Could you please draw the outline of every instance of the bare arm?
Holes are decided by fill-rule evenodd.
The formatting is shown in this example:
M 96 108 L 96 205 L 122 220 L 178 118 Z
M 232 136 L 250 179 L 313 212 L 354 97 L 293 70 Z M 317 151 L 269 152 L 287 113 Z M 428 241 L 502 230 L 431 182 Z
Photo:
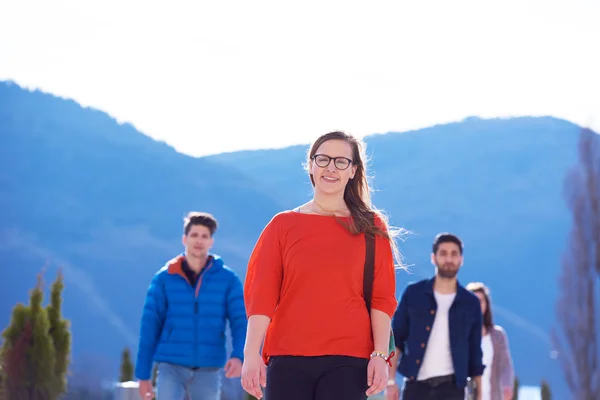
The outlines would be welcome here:
M 270 322 L 270 318 L 264 315 L 251 315 L 248 320 L 247 335 L 244 350 L 244 358 L 260 355 L 261 348 L 268 326 Z
M 391 324 L 391 319 L 389 315 L 379 310 L 373 309 L 371 311 L 371 320 L 372 330 L 374 341 L 374 351 L 379 351 L 385 353 L 387 353 L 389 347 Z

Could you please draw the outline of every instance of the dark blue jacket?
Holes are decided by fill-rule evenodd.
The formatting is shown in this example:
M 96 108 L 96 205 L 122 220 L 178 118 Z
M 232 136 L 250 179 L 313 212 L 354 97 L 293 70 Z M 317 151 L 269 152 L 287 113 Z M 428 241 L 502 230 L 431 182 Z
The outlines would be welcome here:
M 195 288 L 188 281 L 182 269 L 183 256 L 181 255 L 170 261 L 155 274 L 148 289 L 142 316 L 135 374 L 139 380 L 150 380 L 153 362 L 164 362 L 189 367 L 223 367 L 226 361 L 226 325 L 229 320 L 232 333 L 233 350 L 231 356 L 243 360 L 243 350 L 247 326 L 247 320 L 241 281 L 231 269 L 225 266 L 220 256 L 210 255 L 211 259 L 203 271 Z
M 433 287 L 435 278 L 412 283 L 405 289 L 393 318 L 392 324 L 396 345 L 399 349 L 401 358 L 398 368 L 398 372 L 410 380 L 416 379 L 424 356 L 437 308 L 437 303 L 434 296 Z M 453 365 L 456 377 L 456 385 L 461 388 L 466 386 L 468 377 L 482 376 L 483 370 L 481 342 L 482 336 L 482 317 L 479 299 L 472 293 L 459 284 L 458 285 L 456 297 L 449 311 L 449 321 L 450 343 Z

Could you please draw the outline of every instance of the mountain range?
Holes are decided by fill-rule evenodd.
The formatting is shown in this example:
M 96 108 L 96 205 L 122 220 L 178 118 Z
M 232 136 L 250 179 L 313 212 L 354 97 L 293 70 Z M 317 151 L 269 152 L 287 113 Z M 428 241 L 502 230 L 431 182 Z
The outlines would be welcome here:
M 7 325 L 13 305 L 26 300 L 40 270 L 44 267 L 48 284 L 59 265 L 65 272 L 64 315 L 72 321 L 73 343 L 72 381 L 89 384 L 118 377 L 119 352 L 128 345 L 135 353 L 140 316 L 146 289 L 154 272 L 181 249 L 182 218 L 190 209 L 212 212 L 219 220 L 214 249 L 244 279 L 247 259 L 261 230 L 274 214 L 309 200 L 312 186 L 303 168 L 309 144 L 284 148 L 233 152 L 197 158 L 177 152 L 168 144 L 153 140 L 128 123 L 120 123 L 102 111 L 83 107 L 74 101 L 35 90 L 27 90 L 12 82 L 0 82 L 0 293 L 0 323 Z M 537 385 L 543 377 L 549 381 L 556 395 L 567 393 L 559 360 L 554 355 L 549 333 L 557 324 L 554 307 L 557 298 L 559 269 L 570 220 L 562 195 L 566 171 L 575 164 L 579 125 L 552 117 L 524 117 L 493 119 L 472 118 L 413 131 L 370 135 L 365 138 L 374 193 L 374 204 L 388 213 L 391 224 L 412 232 L 399 246 L 409 270 L 397 271 L 397 296 L 408 283 L 431 276 L 434 271 L 429 261 L 432 240 L 437 232 L 452 231 L 465 241 L 465 263 L 460 273 L 460 282 L 485 281 L 491 288 L 496 322 L 506 328 L 518 376 L 523 384 Z

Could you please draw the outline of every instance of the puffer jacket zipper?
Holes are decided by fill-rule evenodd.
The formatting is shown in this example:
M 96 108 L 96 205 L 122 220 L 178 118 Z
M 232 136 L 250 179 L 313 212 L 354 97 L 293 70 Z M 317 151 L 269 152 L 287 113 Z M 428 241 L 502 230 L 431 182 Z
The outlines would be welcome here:
M 199 293 L 203 278 L 211 267 L 214 265 L 214 261 L 211 257 L 209 264 L 201 271 L 196 284 L 194 302 L 194 338 L 193 343 L 194 351 L 193 349 L 194 359 L 194 364 L 199 366 L 198 353 L 198 329 L 199 299 Z

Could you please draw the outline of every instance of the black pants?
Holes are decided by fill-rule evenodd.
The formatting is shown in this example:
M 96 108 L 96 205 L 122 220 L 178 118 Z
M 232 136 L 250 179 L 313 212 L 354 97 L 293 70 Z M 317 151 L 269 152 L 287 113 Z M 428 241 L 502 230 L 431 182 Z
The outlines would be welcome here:
M 406 381 L 401 398 L 403 400 L 465 400 L 465 389 L 456 386 L 453 375 L 448 377 L 436 378 L 423 381 Z
M 368 359 L 345 356 L 322 356 L 312 357 L 290 356 L 272 356 L 267 367 L 267 384 L 265 390 L 265 400 L 367 400 L 366 392 L 368 388 L 367 381 L 367 371 Z

